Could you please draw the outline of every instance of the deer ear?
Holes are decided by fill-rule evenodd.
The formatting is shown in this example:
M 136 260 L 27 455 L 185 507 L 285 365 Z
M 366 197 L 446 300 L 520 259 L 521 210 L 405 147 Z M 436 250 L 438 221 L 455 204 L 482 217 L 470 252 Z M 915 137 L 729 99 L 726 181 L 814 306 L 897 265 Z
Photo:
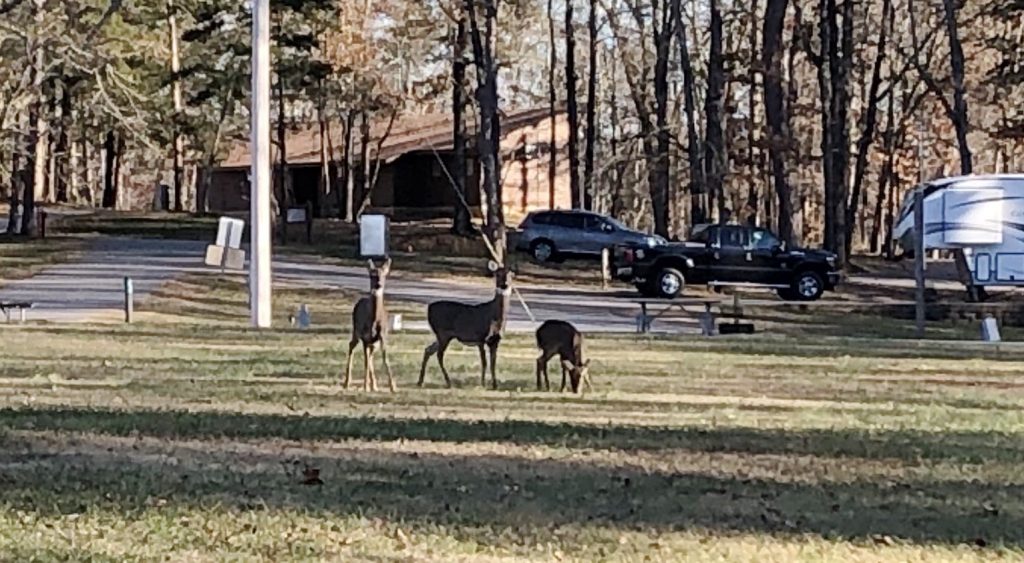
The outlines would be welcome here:
M 367 261 L 368 265 L 368 269 L 371 273 L 376 270 L 376 266 L 373 260 L 372 259 L 368 259 Z
M 493 274 L 498 272 L 501 266 L 494 260 L 490 260 L 488 263 L 487 267 L 489 271 Z
M 584 362 L 582 367 L 587 368 L 589 368 L 591 362 L 590 359 L 589 359 Z
M 562 364 L 564 368 L 570 371 L 572 371 L 576 369 L 576 367 L 573 363 L 568 360 L 564 360 L 563 359 Z
M 389 273 L 392 265 L 392 260 L 389 256 L 381 268 L 384 273 Z

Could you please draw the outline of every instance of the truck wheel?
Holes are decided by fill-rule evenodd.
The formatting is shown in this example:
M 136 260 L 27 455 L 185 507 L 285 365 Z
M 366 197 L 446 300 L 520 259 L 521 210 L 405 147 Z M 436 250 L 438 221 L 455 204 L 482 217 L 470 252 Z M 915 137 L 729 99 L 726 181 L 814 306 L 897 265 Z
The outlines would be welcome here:
M 664 268 L 656 276 L 654 285 L 658 295 L 661 297 L 671 299 L 676 297 L 682 293 L 685 285 L 685 277 L 680 271 L 673 268 Z
M 530 251 L 532 257 L 539 263 L 544 263 L 554 261 L 556 258 L 556 251 L 553 243 L 547 240 L 542 239 L 533 242 Z
M 793 281 L 792 290 L 798 300 L 805 301 L 814 301 L 820 298 L 824 292 L 824 280 L 818 273 L 811 271 L 803 271 L 799 273 Z

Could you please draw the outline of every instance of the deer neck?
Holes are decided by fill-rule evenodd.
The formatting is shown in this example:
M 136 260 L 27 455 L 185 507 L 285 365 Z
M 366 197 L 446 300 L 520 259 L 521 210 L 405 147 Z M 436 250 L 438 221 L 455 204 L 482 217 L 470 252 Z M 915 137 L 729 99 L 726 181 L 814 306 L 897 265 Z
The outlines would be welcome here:
M 376 317 L 381 317 L 384 310 L 385 310 L 384 293 L 384 288 L 375 288 L 371 290 L 370 295 L 371 300 Z
M 493 302 L 495 310 L 495 318 L 502 321 L 502 325 L 507 317 L 511 302 L 512 289 L 508 288 L 504 289 L 498 288 Z

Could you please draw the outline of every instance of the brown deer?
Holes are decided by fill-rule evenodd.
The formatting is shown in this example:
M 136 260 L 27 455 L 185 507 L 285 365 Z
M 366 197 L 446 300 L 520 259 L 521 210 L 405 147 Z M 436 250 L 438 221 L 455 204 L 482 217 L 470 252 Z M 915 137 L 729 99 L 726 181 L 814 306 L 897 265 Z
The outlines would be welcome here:
M 391 267 L 391 262 L 389 258 L 381 267 L 377 268 L 372 260 L 368 260 L 368 266 L 371 290 L 369 296 L 361 298 L 354 306 L 352 316 L 353 334 L 350 342 L 344 384 L 346 390 L 350 385 L 353 353 L 357 345 L 362 343 L 364 358 L 364 390 L 369 391 L 377 391 L 377 383 L 373 358 L 375 350 L 379 344 L 384 366 L 387 372 L 391 392 L 396 392 L 396 387 L 386 350 L 386 342 L 388 330 L 388 315 L 384 299 L 384 286 Z
M 435 302 L 428 306 L 428 322 L 436 341 L 425 349 L 418 385 L 423 386 L 428 359 L 436 354 L 447 387 L 451 388 L 451 380 L 444 363 L 444 356 L 452 340 L 456 340 L 465 345 L 478 347 L 481 361 L 481 377 L 482 385 L 486 386 L 486 376 L 488 360 L 485 348 L 489 350 L 492 387 L 497 390 L 496 366 L 497 352 L 505 326 L 511 301 L 513 273 L 503 266 L 498 266 L 494 272 L 496 295 L 491 301 L 475 305 L 446 301 Z
M 585 383 L 588 390 L 592 390 L 589 374 L 589 360 L 583 361 L 582 355 L 583 335 L 571 324 L 565 321 L 552 320 L 544 322 L 536 333 L 537 344 L 542 353 L 537 361 L 537 389 L 542 390 L 542 373 L 545 387 L 550 392 L 550 385 L 547 366 L 552 357 L 559 355 L 562 371 L 561 391 L 565 392 L 566 384 L 566 375 L 568 374 L 573 393 L 578 393 L 581 380 Z

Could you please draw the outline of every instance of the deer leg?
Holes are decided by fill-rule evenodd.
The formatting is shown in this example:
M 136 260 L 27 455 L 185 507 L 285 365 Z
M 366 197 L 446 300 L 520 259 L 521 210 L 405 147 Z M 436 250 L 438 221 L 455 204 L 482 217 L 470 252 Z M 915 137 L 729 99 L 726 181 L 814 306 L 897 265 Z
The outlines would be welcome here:
M 560 393 L 564 393 L 566 389 L 567 383 L 567 370 L 564 364 L 564 362 L 560 362 L 560 366 L 561 370 L 562 378 L 560 390 Z
M 370 360 L 370 353 L 369 346 L 364 343 L 363 349 L 364 361 L 364 391 L 370 391 L 370 371 L 371 367 Z
M 496 364 L 498 345 L 498 341 L 493 341 L 488 344 L 490 355 L 490 367 L 492 379 L 492 388 L 497 391 L 498 388 L 496 373 Z
M 350 387 L 353 356 L 353 352 L 358 344 L 358 340 L 354 338 L 350 341 L 347 359 L 347 365 L 345 373 L 343 385 L 347 389 Z
M 374 356 L 376 351 L 376 343 L 371 343 L 369 347 L 369 372 L 368 372 L 371 389 L 371 391 L 376 392 L 379 390 L 376 376 Z
M 477 346 L 478 347 L 481 363 L 481 383 L 482 387 L 486 387 L 487 360 L 484 343 Z
M 543 354 L 536 360 L 536 381 L 537 391 L 542 391 L 542 371 L 546 371 L 545 355 Z
M 418 384 L 416 384 L 420 387 L 424 386 L 425 372 L 427 364 L 430 357 L 436 354 L 439 350 L 439 344 L 436 342 L 427 347 L 424 352 Z
M 451 341 L 444 341 L 439 343 L 439 347 L 437 352 L 438 362 L 445 380 L 446 387 L 451 388 L 452 386 L 449 374 L 444 364 L 444 356 Z
M 382 360 L 386 370 L 388 376 L 389 382 L 390 391 L 393 393 L 397 391 L 397 388 L 393 377 L 393 373 L 389 362 L 387 354 L 385 341 L 382 339 L 380 343 L 381 348 Z

